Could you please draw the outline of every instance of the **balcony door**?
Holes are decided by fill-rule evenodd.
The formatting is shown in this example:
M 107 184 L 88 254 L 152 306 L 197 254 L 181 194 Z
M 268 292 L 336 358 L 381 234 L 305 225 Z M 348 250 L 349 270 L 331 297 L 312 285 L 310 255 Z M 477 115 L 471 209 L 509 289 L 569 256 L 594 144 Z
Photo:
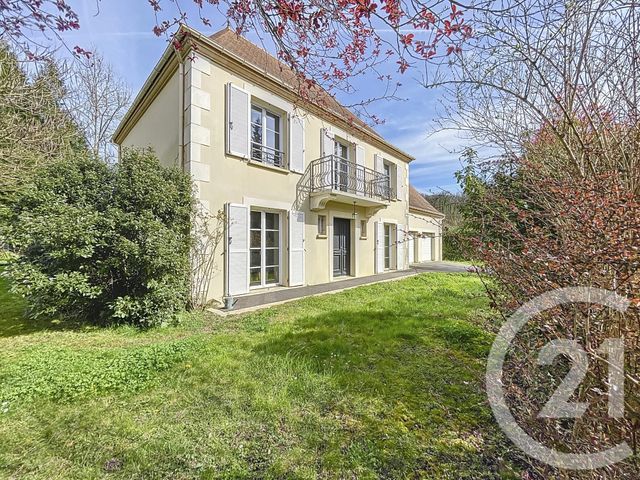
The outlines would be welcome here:
M 336 190 L 347 191 L 348 187 L 349 163 L 349 151 L 348 146 L 336 140 L 334 144 L 333 171 L 333 188 Z
M 333 277 L 347 276 L 350 275 L 350 267 L 351 227 L 351 221 L 348 219 L 338 218 L 334 218 L 333 233 Z

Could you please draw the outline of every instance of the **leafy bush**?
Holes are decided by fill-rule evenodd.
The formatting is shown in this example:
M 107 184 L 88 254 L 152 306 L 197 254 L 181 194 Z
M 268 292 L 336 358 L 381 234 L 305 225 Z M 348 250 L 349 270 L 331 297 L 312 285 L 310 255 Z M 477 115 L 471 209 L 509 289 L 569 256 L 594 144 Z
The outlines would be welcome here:
M 21 257 L 9 267 L 8 274 L 13 281 L 14 289 L 28 299 L 32 316 L 57 315 L 95 322 L 126 322 L 141 326 L 169 323 L 185 306 L 189 290 L 190 223 L 193 207 L 193 196 L 189 177 L 176 169 L 163 168 L 151 152 L 128 150 L 117 165 L 110 166 L 98 160 L 84 156 L 68 158 L 42 168 L 32 181 L 22 187 L 16 201 L 9 206 L 5 231 L 5 240 Z

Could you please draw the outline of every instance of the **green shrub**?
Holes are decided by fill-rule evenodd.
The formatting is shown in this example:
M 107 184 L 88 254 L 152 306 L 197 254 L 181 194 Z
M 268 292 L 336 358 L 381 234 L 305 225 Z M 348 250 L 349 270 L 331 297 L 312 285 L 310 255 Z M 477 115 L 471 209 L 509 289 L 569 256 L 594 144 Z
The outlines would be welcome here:
M 142 326 L 168 323 L 185 307 L 189 289 L 190 224 L 193 207 L 193 198 L 190 178 L 179 170 L 163 168 L 151 152 L 128 150 L 117 165 L 111 166 L 92 158 L 80 156 L 59 161 L 40 169 L 29 184 L 23 185 L 15 202 L 9 206 L 4 239 L 20 257 L 7 269 L 15 290 L 26 297 L 33 316 L 56 315 L 94 322 L 124 322 Z
M 460 261 L 471 261 L 473 258 L 473 248 L 469 241 L 468 237 L 469 233 L 465 227 L 449 227 L 445 226 L 443 229 L 443 257 L 445 260 Z

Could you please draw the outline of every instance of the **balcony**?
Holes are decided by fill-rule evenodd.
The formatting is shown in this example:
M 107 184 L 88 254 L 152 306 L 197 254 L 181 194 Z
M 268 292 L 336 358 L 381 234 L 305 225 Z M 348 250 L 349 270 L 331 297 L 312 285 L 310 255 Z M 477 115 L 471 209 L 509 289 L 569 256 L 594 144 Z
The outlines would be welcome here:
M 378 209 L 387 206 L 394 195 L 390 185 L 390 178 L 384 174 L 334 155 L 329 155 L 313 161 L 308 167 L 305 173 L 304 188 L 310 199 L 310 206 L 312 210 L 319 210 L 325 208 L 327 202 L 332 201 L 370 208 Z

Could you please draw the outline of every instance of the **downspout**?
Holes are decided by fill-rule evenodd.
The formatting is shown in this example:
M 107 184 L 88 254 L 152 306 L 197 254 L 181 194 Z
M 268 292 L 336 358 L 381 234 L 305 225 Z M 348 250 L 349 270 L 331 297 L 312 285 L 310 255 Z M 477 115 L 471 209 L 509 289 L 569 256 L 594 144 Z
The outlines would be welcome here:
M 178 131 L 179 137 L 178 141 L 179 145 L 178 154 L 178 163 L 182 171 L 185 172 L 184 155 L 184 151 L 185 147 L 184 142 L 185 134 L 184 136 L 185 121 L 184 117 L 185 93 L 185 76 L 184 59 L 180 51 L 176 49 L 176 54 L 179 61 L 178 67 L 179 77 L 179 90 L 178 104 L 179 110 L 178 114 L 179 132 Z

